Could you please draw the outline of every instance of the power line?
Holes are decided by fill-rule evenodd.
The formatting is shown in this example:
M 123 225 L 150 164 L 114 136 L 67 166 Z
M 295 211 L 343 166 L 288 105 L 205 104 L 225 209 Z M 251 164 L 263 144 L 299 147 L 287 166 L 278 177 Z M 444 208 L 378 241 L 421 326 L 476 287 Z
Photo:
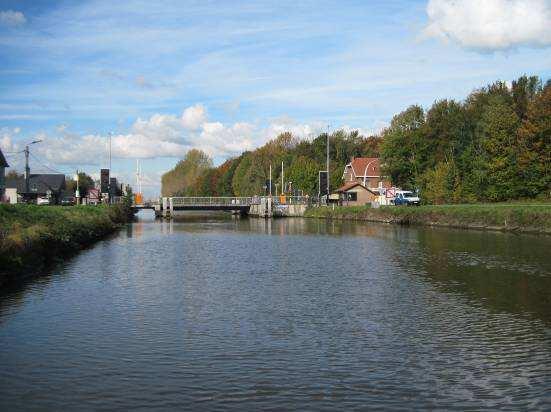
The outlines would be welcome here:
M 31 153 L 30 152 L 31 157 L 36 161 L 42 166 L 50 171 L 52 171 L 59 174 L 66 174 L 59 171 L 48 166 L 41 162 L 41 160 L 35 155 Z

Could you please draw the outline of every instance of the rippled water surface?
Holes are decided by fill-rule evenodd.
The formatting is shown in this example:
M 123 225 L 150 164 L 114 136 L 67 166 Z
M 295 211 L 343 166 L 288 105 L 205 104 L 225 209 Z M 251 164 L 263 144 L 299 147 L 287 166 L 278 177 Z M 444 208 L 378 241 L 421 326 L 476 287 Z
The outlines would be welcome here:
M 269 221 L 250 219 L 197 219 L 180 222 L 156 222 L 146 216 L 111 238 L 98 243 L 41 276 L 0 292 L 0 410 L 133 410 L 138 409 L 247 410 L 411 408 L 482 409 L 551 409 L 551 237 L 546 237 L 293 219 Z

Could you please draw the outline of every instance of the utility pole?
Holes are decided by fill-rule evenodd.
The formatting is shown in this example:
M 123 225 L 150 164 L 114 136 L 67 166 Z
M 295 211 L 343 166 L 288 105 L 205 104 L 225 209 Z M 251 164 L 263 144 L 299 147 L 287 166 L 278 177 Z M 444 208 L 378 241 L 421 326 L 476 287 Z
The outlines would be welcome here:
M 272 194 L 272 166 L 270 163 L 269 170 L 269 195 L 271 198 Z M 276 193 L 277 191 L 277 186 L 276 188 Z M 277 193 L 276 194 L 277 196 Z
M 142 162 L 138 161 L 138 190 L 140 193 L 141 195 L 142 191 Z
M 26 145 L 24 150 L 25 156 L 25 165 L 26 163 L 25 170 L 25 193 L 27 196 L 30 191 L 29 183 L 30 179 L 29 155 L 29 147 L 30 145 L 38 143 L 43 141 L 41 139 L 30 142 Z
M 112 161 L 112 132 L 109 132 L 109 167 L 110 173 L 111 175 Z
M 136 190 L 139 194 L 140 192 L 140 178 L 139 163 L 139 159 L 136 159 Z
M 24 151 L 25 155 L 25 160 L 26 164 L 25 169 L 25 193 L 28 194 L 30 190 L 29 185 L 30 170 L 29 163 L 29 147 L 27 144 Z
M 112 193 L 111 180 L 112 172 L 111 167 L 112 169 L 111 158 L 111 140 L 112 132 L 109 132 L 109 172 L 108 191 L 108 195 L 109 203 L 113 202 L 112 201 Z
M 329 170 L 330 166 L 330 162 L 329 158 L 330 154 L 329 141 L 329 131 L 330 125 L 328 125 L 327 128 L 327 133 L 326 154 L 326 160 L 327 180 L 327 205 L 329 201 L 330 187 L 330 172 Z

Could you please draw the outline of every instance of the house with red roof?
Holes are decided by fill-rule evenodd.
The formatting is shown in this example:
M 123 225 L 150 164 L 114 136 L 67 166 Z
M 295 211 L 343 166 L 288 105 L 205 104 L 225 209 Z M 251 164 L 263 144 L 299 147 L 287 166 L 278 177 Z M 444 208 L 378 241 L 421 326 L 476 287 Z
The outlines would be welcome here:
M 381 187 L 391 187 L 390 181 L 382 175 L 381 170 L 380 158 L 365 158 L 353 158 L 352 161 L 345 166 L 343 176 L 344 183 L 356 181 L 368 188 L 376 190 Z
M 346 165 L 343 174 L 344 185 L 335 191 L 339 193 L 340 203 L 344 205 L 356 206 L 357 205 L 365 205 L 377 200 L 382 191 L 381 189 L 391 187 L 390 181 L 382 175 L 381 170 L 380 158 L 353 158 L 351 162 Z
M 359 206 L 369 204 L 374 201 L 378 200 L 379 193 L 368 188 L 361 183 L 357 181 L 349 181 L 335 191 L 339 194 L 339 203 L 344 206 Z

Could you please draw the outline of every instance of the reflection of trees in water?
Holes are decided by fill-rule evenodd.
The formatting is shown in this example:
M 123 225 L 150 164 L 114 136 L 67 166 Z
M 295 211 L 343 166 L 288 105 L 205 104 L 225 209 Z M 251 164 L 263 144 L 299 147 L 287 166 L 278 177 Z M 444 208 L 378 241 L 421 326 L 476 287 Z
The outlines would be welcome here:
M 24 304 L 27 293 L 31 292 L 41 294 L 36 291 L 46 290 L 56 278 L 71 276 L 64 269 L 66 265 L 70 264 L 72 258 L 70 257 L 61 262 L 54 262 L 45 266 L 39 273 L 31 273 L 16 281 L 11 282 L 2 286 L 0 293 L 0 325 L 6 320 L 5 313 L 11 313 L 16 312 L 18 308 Z
M 381 224 L 372 224 L 364 222 L 342 222 L 333 220 L 294 218 L 268 219 L 249 218 L 245 220 L 240 229 L 245 230 L 249 230 L 253 232 L 285 236 L 286 235 L 321 235 L 340 236 L 344 235 L 357 236 L 380 237 L 386 237 L 393 232 L 395 228 Z
M 551 239 L 543 237 L 486 232 L 477 232 L 446 230 L 417 229 L 410 232 L 415 234 L 417 244 L 411 244 L 396 252 L 397 261 L 410 273 L 420 273 L 428 280 L 446 293 L 460 293 L 494 311 L 501 311 L 536 317 L 551 324 L 551 268 L 546 251 L 551 250 Z

